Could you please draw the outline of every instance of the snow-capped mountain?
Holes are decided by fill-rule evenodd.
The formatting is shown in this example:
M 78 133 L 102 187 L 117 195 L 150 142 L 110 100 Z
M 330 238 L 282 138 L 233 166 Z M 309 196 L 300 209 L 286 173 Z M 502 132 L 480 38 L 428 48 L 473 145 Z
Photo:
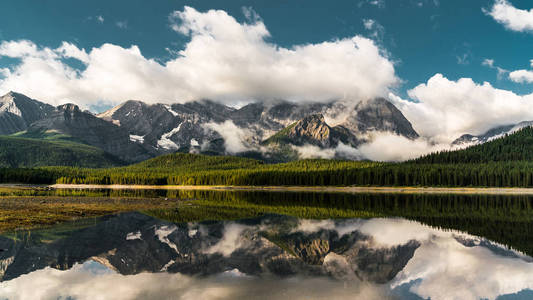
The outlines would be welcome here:
M 73 140 L 98 147 L 127 162 L 135 162 L 159 155 L 178 151 L 198 153 L 249 155 L 276 159 L 281 148 L 285 154 L 292 151 L 290 155 L 280 156 L 282 160 L 299 158 L 294 147 L 310 145 L 324 149 L 337 147 L 341 143 L 350 147 L 356 147 L 368 141 L 372 132 L 391 132 L 412 139 L 419 137 L 411 124 L 393 104 L 382 98 L 362 101 L 353 107 L 343 102 L 297 104 L 285 101 L 257 102 L 238 108 L 227 106 L 208 100 L 197 101 L 180 104 L 148 104 L 141 101 L 127 101 L 107 111 L 97 115 L 82 110 L 74 104 L 67 104 L 55 107 L 13 92 L 0 98 L 0 134 L 8 135 L 16 133 L 33 138 L 55 134 L 64 135 Z
M 501 126 L 493 128 L 489 130 L 483 134 L 479 135 L 465 134 L 453 141 L 452 145 L 468 146 L 485 143 L 494 139 L 505 136 L 507 134 L 511 134 L 523 128 L 533 126 L 533 121 L 524 121 L 519 123 L 515 124 Z
M 341 102 L 306 104 L 298 104 L 282 101 L 266 103 L 252 103 L 237 109 L 206 100 L 174 105 L 155 104 L 151 105 L 138 101 L 128 101 L 97 116 L 127 130 L 131 140 L 142 145 L 148 149 L 161 153 L 180 151 L 214 152 L 219 153 L 232 152 L 228 143 L 240 143 L 240 150 L 257 151 L 266 151 L 261 147 L 269 144 L 264 142 L 286 128 L 298 122 L 304 122 L 309 116 L 320 115 L 320 125 L 316 129 L 329 131 L 333 127 L 337 142 L 316 144 L 322 148 L 335 147 L 339 140 L 354 147 L 366 141 L 369 132 L 392 132 L 413 139 L 419 136 L 409 122 L 393 104 L 382 98 L 362 102 L 353 108 Z M 293 136 L 283 139 L 286 144 L 302 145 L 302 141 Z M 306 132 L 309 136 L 316 133 Z
M 26 130 L 30 124 L 38 120 L 45 118 L 54 111 L 54 107 L 14 92 L 10 92 L 5 95 L 0 97 L 0 134 L 10 134 L 21 131 Z

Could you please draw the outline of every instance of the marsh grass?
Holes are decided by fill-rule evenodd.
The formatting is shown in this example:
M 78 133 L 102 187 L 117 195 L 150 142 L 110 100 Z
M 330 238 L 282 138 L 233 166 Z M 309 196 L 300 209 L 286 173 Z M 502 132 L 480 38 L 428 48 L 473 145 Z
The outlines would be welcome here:
M 177 207 L 178 199 L 150 198 L 117 198 L 95 197 L 64 197 L 37 196 L 33 197 L 0 197 L 0 231 L 6 231 L 18 229 L 26 229 L 38 226 L 40 227 L 50 225 L 82 218 L 87 218 L 128 211 L 138 211 L 154 209 L 171 209 Z

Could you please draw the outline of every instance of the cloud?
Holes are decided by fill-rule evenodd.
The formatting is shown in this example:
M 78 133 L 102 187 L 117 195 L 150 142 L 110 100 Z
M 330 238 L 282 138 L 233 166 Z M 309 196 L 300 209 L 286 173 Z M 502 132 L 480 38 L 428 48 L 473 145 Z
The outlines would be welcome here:
M 205 250 L 204 253 L 209 254 L 219 253 L 226 257 L 229 257 L 236 250 L 244 246 L 246 242 L 242 235 L 242 234 L 247 228 L 246 226 L 239 224 L 235 223 L 231 223 L 226 225 L 224 229 L 223 238 L 219 242 Z
M 98 15 L 97 17 L 96 15 L 96 20 L 100 23 L 104 23 L 104 17 L 100 15 Z
M 235 270 L 208 277 L 193 277 L 180 274 L 158 273 L 142 273 L 134 275 L 124 276 L 112 272 L 96 273 L 87 270 L 90 262 L 80 265 L 76 265 L 69 270 L 64 271 L 48 268 L 31 273 L 12 280 L 0 283 L 0 297 L 14 300 L 31 299 L 77 299 L 81 300 L 94 299 L 132 300 L 137 299 L 166 299 L 189 300 L 203 299 L 208 300 L 243 299 L 292 299 L 296 300 L 313 299 L 348 299 L 352 298 L 369 299 L 391 299 L 384 287 L 355 281 L 348 282 L 336 281 L 325 278 L 294 277 L 278 279 L 232 276 L 241 272 Z
M 492 242 L 461 232 L 453 230 L 441 230 L 413 221 L 397 218 L 390 218 L 384 219 L 376 218 L 367 220 L 355 219 L 339 221 L 334 224 L 330 221 L 313 221 L 301 220 L 298 228 L 307 233 L 316 232 L 322 229 L 338 231 L 339 237 L 357 230 L 371 238 L 371 245 L 376 248 L 383 247 L 392 247 L 405 244 L 413 240 L 418 241 L 420 244 L 407 264 L 388 285 L 393 289 L 405 284 L 409 291 L 425 299 L 443 300 L 448 299 L 495 299 L 501 295 L 512 294 L 525 289 L 533 289 L 533 264 L 525 260 L 522 254 Z M 473 246 L 466 246 L 458 240 L 465 240 L 472 241 Z M 487 244 L 491 245 L 495 250 L 488 249 Z
M 353 160 L 365 160 L 394 162 L 403 161 L 416 158 L 437 151 L 455 149 L 460 147 L 453 147 L 448 143 L 440 144 L 431 142 L 428 138 L 420 138 L 413 140 L 388 132 L 373 132 L 369 137 L 369 142 L 359 145 L 357 148 L 341 143 L 335 148 L 329 148 L 323 149 L 313 145 L 291 146 L 297 153 L 300 159 L 309 159 L 314 158 L 327 159 L 331 159 L 335 158 Z M 389 146 L 394 144 L 394 147 Z
M 470 62 L 470 55 L 469 53 L 465 53 L 461 55 L 456 55 L 456 59 L 458 64 L 463 65 L 468 65 Z
M 533 83 L 533 70 L 528 70 L 522 69 L 520 70 L 516 70 L 509 73 L 509 79 L 514 82 L 519 83 Z M 533 67 L 533 58 L 531 61 L 530 59 L 530 65 L 532 69 Z
M 335 149 L 323 149 L 317 146 L 306 144 L 308 145 L 298 146 L 291 145 L 292 149 L 296 151 L 298 153 L 298 157 L 301 159 L 309 159 L 313 158 L 330 159 L 335 157 Z
M 449 144 L 433 144 L 425 138 L 420 138 L 413 140 L 392 133 L 384 132 L 382 133 L 375 133 L 370 142 L 362 145 L 357 148 L 360 157 L 375 161 L 403 161 L 416 158 L 425 154 L 451 148 Z M 394 144 L 394 148 L 390 146 Z
M 499 80 L 502 79 L 505 74 L 509 73 L 509 71 L 500 67 L 496 66 L 495 63 L 494 59 L 484 59 L 482 62 L 482 66 L 486 66 L 492 69 L 498 70 L 497 71 L 497 77 Z
M 115 22 L 115 24 L 118 28 L 123 29 L 127 29 L 128 27 L 128 21 L 126 20 L 122 21 L 119 21 Z
M 494 66 L 494 59 L 484 59 L 482 63 L 483 66 L 489 66 L 487 67 L 493 68 Z
M 0 56 L 4 56 L 12 58 L 30 58 L 53 59 L 58 57 L 56 53 L 51 49 L 48 48 L 40 49 L 32 42 L 27 40 L 21 40 L 19 41 L 3 41 L 0 45 Z
M 378 41 L 382 41 L 385 33 L 385 29 L 380 23 L 373 19 L 363 19 L 363 24 L 366 30 L 370 31 L 370 37 Z
M 222 123 L 216 123 L 212 122 L 204 124 L 203 127 L 206 129 L 212 130 L 216 132 L 221 135 L 224 140 L 225 149 L 228 153 L 233 154 L 243 152 L 250 150 L 249 145 L 245 142 L 253 135 L 249 130 L 241 128 L 234 124 L 232 120 L 228 120 Z
M 317 232 L 321 230 L 331 230 L 335 229 L 335 223 L 331 220 L 318 220 L 306 219 L 302 219 L 298 221 L 298 226 L 294 228 L 291 232 L 302 232 L 308 234 Z
M 419 85 L 408 91 L 408 95 L 415 101 L 404 100 L 392 94 L 388 95 L 391 102 L 396 105 L 413 125 L 414 129 L 422 136 L 436 143 L 449 143 L 465 133 L 470 133 L 476 135 L 484 133 L 495 126 L 512 124 L 527 120 L 533 120 L 533 94 L 525 95 L 518 95 L 510 91 L 494 88 L 488 81 L 481 84 L 475 83 L 471 78 L 462 78 L 456 81 L 449 80 L 441 74 L 436 74 L 425 83 Z
M 519 83 L 533 83 L 533 71 L 529 70 L 517 70 L 509 73 L 509 78 L 513 81 Z
M 491 16 L 495 20 L 499 23 L 504 25 L 504 27 L 510 30 L 522 32 L 529 31 L 533 31 L 533 9 L 527 10 L 518 9 L 512 5 L 509 1 L 505 0 L 496 0 L 490 10 L 483 10 L 486 14 Z
M 496 299 L 501 295 L 512 294 L 527 289 L 533 288 L 533 264 L 527 263 L 519 258 L 500 256 L 485 247 L 476 246 L 472 247 L 466 247 L 451 237 L 441 235 L 430 238 L 415 252 L 414 256 L 397 276 L 393 285 L 410 284 L 409 290 L 425 299 L 431 298 L 436 300 L 455 299 L 475 300 L 480 299 Z
M 82 62 L 83 63 L 89 63 L 90 59 L 89 55 L 86 53 L 85 49 L 80 49 L 74 45 L 66 42 L 63 42 L 59 48 L 55 49 L 55 52 L 61 55 L 62 57 L 67 58 L 73 58 L 78 60 Z
M 379 8 L 385 8 L 386 5 L 385 0 L 364 0 L 366 1 L 361 1 L 358 3 L 358 7 L 360 8 L 364 5 L 366 4 L 378 7 Z
M 283 99 L 295 101 L 327 101 L 345 97 L 354 101 L 387 94 L 390 88 L 399 84 L 393 64 L 382 49 L 371 40 L 358 35 L 351 37 L 311 44 L 296 45 L 286 48 L 269 42 L 270 34 L 262 20 L 250 13 L 251 23 L 240 23 L 233 17 L 221 10 L 198 11 L 187 6 L 181 11 L 176 11 L 169 17 L 172 29 L 191 38 L 176 57 L 163 63 L 144 57 L 137 45 L 126 48 L 111 44 L 107 44 L 87 50 L 87 55 L 71 55 L 72 58 L 83 59 L 85 69 L 76 69 L 65 63 L 65 53 L 46 47 L 40 47 L 29 41 L 5 41 L 0 44 L 0 55 L 19 54 L 20 63 L 11 68 L 10 75 L 0 81 L 0 93 L 14 90 L 53 104 L 69 101 L 88 106 L 96 102 L 116 104 L 128 99 L 140 99 L 144 101 L 174 103 L 207 98 L 226 103 L 256 100 Z M 83 49 L 75 49 L 75 44 L 69 44 L 68 53 L 84 53 Z

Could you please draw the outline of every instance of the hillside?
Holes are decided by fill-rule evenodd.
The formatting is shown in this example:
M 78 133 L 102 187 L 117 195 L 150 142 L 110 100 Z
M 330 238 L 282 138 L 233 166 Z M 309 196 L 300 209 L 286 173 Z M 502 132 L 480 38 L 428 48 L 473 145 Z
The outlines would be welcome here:
M 385 163 L 332 160 L 300 160 L 287 163 L 267 164 L 250 158 L 177 153 L 162 156 L 129 166 L 113 168 L 95 169 L 64 167 L 53 167 L 29 169 L 0 169 L 0 182 L 103 184 L 196 185 L 292 185 L 387 186 L 420 186 L 533 187 L 533 128 L 525 128 L 517 132 L 484 144 L 457 151 L 436 153 L 412 161 L 401 163 Z
M 451 151 L 443 151 L 427 155 L 414 160 L 411 162 L 420 163 L 428 163 L 432 164 L 437 163 L 441 164 L 472 163 L 502 162 L 507 161 L 529 161 L 533 160 L 533 127 L 525 127 L 511 134 L 507 134 L 501 137 L 485 143 L 469 147 L 461 150 Z
M 209 170 L 226 170 L 242 168 L 252 168 L 260 166 L 262 162 L 257 160 L 231 156 L 214 156 L 178 153 L 164 155 L 122 168 L 127 171 L 149 170 L 155 170 L 167 172 L 183 172 Z
M 56 139 L 36 139 L 11 136 L 0 136 L 0 167 L 18 168 L 25 167 L 54 166 L 70 166 L 96 168 L 105 167 L 110 167 L 122 165 L 122 161 L 98 148 L 87 145 L 66 140 Z

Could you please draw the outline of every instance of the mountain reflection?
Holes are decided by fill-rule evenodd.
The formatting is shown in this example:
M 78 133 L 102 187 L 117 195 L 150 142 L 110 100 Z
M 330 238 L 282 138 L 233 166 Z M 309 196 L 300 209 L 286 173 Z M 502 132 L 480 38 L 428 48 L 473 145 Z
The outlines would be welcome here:
M 459 232 L 438 230 L 413 221 L 397 218 L 326 220 L 310 220 L 278 215 L 267 215 L 246 220 L 184 223 L 171 223 L 139 213 L 126 213 L 88 221 L 66 224 L 43 230 L 0 236 L 0 298 L 15 299 L 164 299 L 369 299 L 495 299 L 501 295 L 520 298 L 532 296 L 528 289 L 533 288 L 533 265 L 530 257 L 485 239 Z

